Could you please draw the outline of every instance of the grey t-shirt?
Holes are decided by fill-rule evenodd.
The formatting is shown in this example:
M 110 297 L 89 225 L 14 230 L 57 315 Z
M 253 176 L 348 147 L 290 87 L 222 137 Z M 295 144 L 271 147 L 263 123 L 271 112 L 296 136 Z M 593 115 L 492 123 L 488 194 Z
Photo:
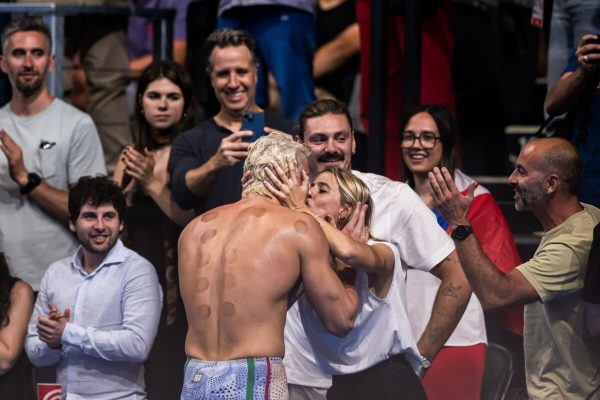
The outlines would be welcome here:
M 22 149 L 24 162 L 29 172 L 37 173 L 49 185 L 58 190 L 65 191 L 82 176 L 106 174 L 103 153 L 96 128 L 90 117 L 84 113 L 58 99 L 54 99 L 52 103 L 42 112 L 33 116 L 21 117 L 12 113 L 9 104 L 0 109 L 0 129 L 4 129 Z M 66 223 L 51 216 L 39 207 L 35 202 L 20 194 L 19 187 L 10 177 L 6 156 L 0 153 L 0 235 L 3 239 L 0 244 L 7 257 L 11 273 L 30 284 L 34 290 L 38 290 L 41 279 L 50 263 L 75 252 L 77 244 Z

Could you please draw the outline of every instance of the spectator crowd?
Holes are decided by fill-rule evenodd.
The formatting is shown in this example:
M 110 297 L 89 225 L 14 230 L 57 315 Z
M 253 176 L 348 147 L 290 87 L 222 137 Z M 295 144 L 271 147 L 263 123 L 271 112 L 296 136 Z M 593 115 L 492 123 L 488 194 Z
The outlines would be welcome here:
M 493 328 L 516 339 L 514 375 L 506 399 L 600 399 L 600 124 L 600 16 L 560 53 L 552 46 L 553 69 L 563 71 L 550 85 L 544 106 L 550 116 L 566 114 L 567 134 L 533 139 L 523 146 L 508 181 L 516 210 L 531 212 L 544 229 L 533 257 L 522 260 L 505 216 L 490 191 L 464 172 L 451 75 L 453 45 L 451 0 L 425 2 L 422 21 L 421 104 L 403 112 L 404 20 L 402 2 L 389 1 L 386 78 L 388 86 L 383 135 L 385 176 L 353 169 L 353 160 L 361 159 L 368 127 L 373 0 L 289 0 L 218 1 L 212 34 L 193 44 L 186 33 L 186 13 L 194 1 L 129 0 L 129 6 L 176 9 L 173 61 L 151 59 L 151 29 L 144 19 L 124 19 L 84 14 L 67 18 L 65 56 L 68 82 L 83 89 L 83 98 L 52 96 L 46 80 L 56 65 L 51 32 L 40 16 L 16 16 L 2 29 L 0 67 L 10 82 L 10 100 L 0 111 L 0 399 L 33 399 L 37 383 L 59 383 L 62 399 L 483 399 L 486 371 Z M 206 78 L 216 100 L 214 116 L 197 101 L 197 83 L 185 67 L 191 45 L 201 46 Z M 490 328 L 485 319 L 498 309 L 502 324 Z

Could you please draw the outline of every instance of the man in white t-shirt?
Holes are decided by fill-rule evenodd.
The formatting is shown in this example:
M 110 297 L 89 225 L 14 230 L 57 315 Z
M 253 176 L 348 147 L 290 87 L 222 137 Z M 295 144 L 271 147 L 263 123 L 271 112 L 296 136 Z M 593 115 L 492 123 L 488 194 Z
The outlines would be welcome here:
M 439 226 L 434 215 L 408 185 L 373 174 L 351 171 L 368 185 L 374 202 L 373 219 L 371 233 L 375 238 L 393 243 L 398 249 L 403 265 L 431 272 L 441 280 L 432 315 L 422 336 L 418 339 L 417 346 L 422 358 L 423 370 L 427 369 L 432 360 L 451 334 L 458 323 L 470 298 L 471 289 L 461 268 L 451 239 Z M 311 148 L 310 167 L 313 176 L 329 166 L 351 170 L 351 157 L 355 150 L 354 132 L 347 107 L 341 102 L 328 99 L 315 102 L 306 108 L 300 117 L 300 133 L 307 145 Z M 288 313 L 285 332 L 286 344 L 286 355 L 284 360 L 292 400 L 304 398 L 324 399 L 326 390 L 330 385 L 330 377 L 319 370 L 307 340 L 295 305 Z M 407 299 L 408 303 L 420 299 Z
M 48 28 L 39 17 L 26 17 L 9 22 L 1 36 L 3 52 L 0 61 L 1 70 L 8 75 L 12 88 L 12 97 L 10 103 L 0 109 L 0 217 L 0 236 L 4 237 L 1 250 L 8 256 L 12 274 L 28 282 L 37 292 L 42 276 L 52 262 L 75 252 L 77 244 L 67 227 L 67 203 L 69 186 L 77 182 L 81 176 L 105 174 L 104 158 L 96 129 L 90 117 L 58 99 L 53 98 L 48 91 L 46 79 L 48 73 L 54 66 L 54 58 L 51 54 L 51 36 Z

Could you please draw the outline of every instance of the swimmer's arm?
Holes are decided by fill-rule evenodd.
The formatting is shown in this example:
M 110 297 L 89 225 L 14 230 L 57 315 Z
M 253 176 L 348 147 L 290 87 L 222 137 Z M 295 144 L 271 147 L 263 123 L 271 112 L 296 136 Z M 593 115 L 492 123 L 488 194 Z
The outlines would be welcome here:
M 343 337 L 353 328 L 358 306 L 358 298 L 355 288 L 348 286 L 344 286 L 330 265 L 328 256 L 329 252 L 326 239 L 322 231 L 313 220 L 308 217 L 302 217 L 309 225 L 308 232 L 300 236 L 297 242 L 300 247 L 301 271 L 306 296 L 318 315 L 325 329 L 336 336 Z
M 300 278 L 296 284 L 294 286 L 290 292 L 288 296 L 288 309 L 292 307 L 295 302 L 304 294 L 304 286 L 303 286 L 301 278 Z

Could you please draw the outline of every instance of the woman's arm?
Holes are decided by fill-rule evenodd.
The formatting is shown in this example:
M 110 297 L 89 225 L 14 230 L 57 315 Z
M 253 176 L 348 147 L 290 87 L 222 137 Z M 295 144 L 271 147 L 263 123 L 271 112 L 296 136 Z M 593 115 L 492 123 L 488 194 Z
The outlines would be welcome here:
M 20 355 L 23 350 L 27 328 L 33 309 L 33 293 L 31 287 L 24 282 L 18 281 L 12 289 L 10 294 L 11 304 L 8 313 L 9 322 L 8 325 L 0 328 L 0 375 L 7 373 L 12 367 Z
M 362 243 L 355 240 L 326 221 L 312 213 L 307 207 L 302 208 L 297 208 L 296 211 L 303 212 L 311 215 L 316 219 L 326 236 L 330 246 L 331 251 L 334 256 L 346 264 L 358 270 L 369 273 L 382 274 L 388 274 L 393 271 L 395 261 L 393 252 L 388 246 L 381 244 L 372 244 Z M 362 208 L 367 206 L 359 203 L 356 206 Z
M 305 205 L 308 182 L 308 177 L 304 171 L 298 172 L 292 160 L 288 159 L 289 176 L 275 163 L 271 163 L 271 167 L 264 169 L 271 182 L 265 181 L 265 186 L 285 207 L 306 213 L 314 217 L 320 225 L 328 240 L 331 250 L 335 257 L 354 268 L 366 272 L 380 274 L 387 274 L 394 269 L 394 255 L 390 248 L 385 245 L 369 245 L 355 240 L 328 222 L 311 212 Z M 364 217 L 366 210 L 366 206 L 358 203 L 357 208 L 360 214 L 353 213 L 353 224 L 360 223 L 364 226 Z M 362 221 L 357 221 L 356 217 L 360 220 L 362 215 Z

